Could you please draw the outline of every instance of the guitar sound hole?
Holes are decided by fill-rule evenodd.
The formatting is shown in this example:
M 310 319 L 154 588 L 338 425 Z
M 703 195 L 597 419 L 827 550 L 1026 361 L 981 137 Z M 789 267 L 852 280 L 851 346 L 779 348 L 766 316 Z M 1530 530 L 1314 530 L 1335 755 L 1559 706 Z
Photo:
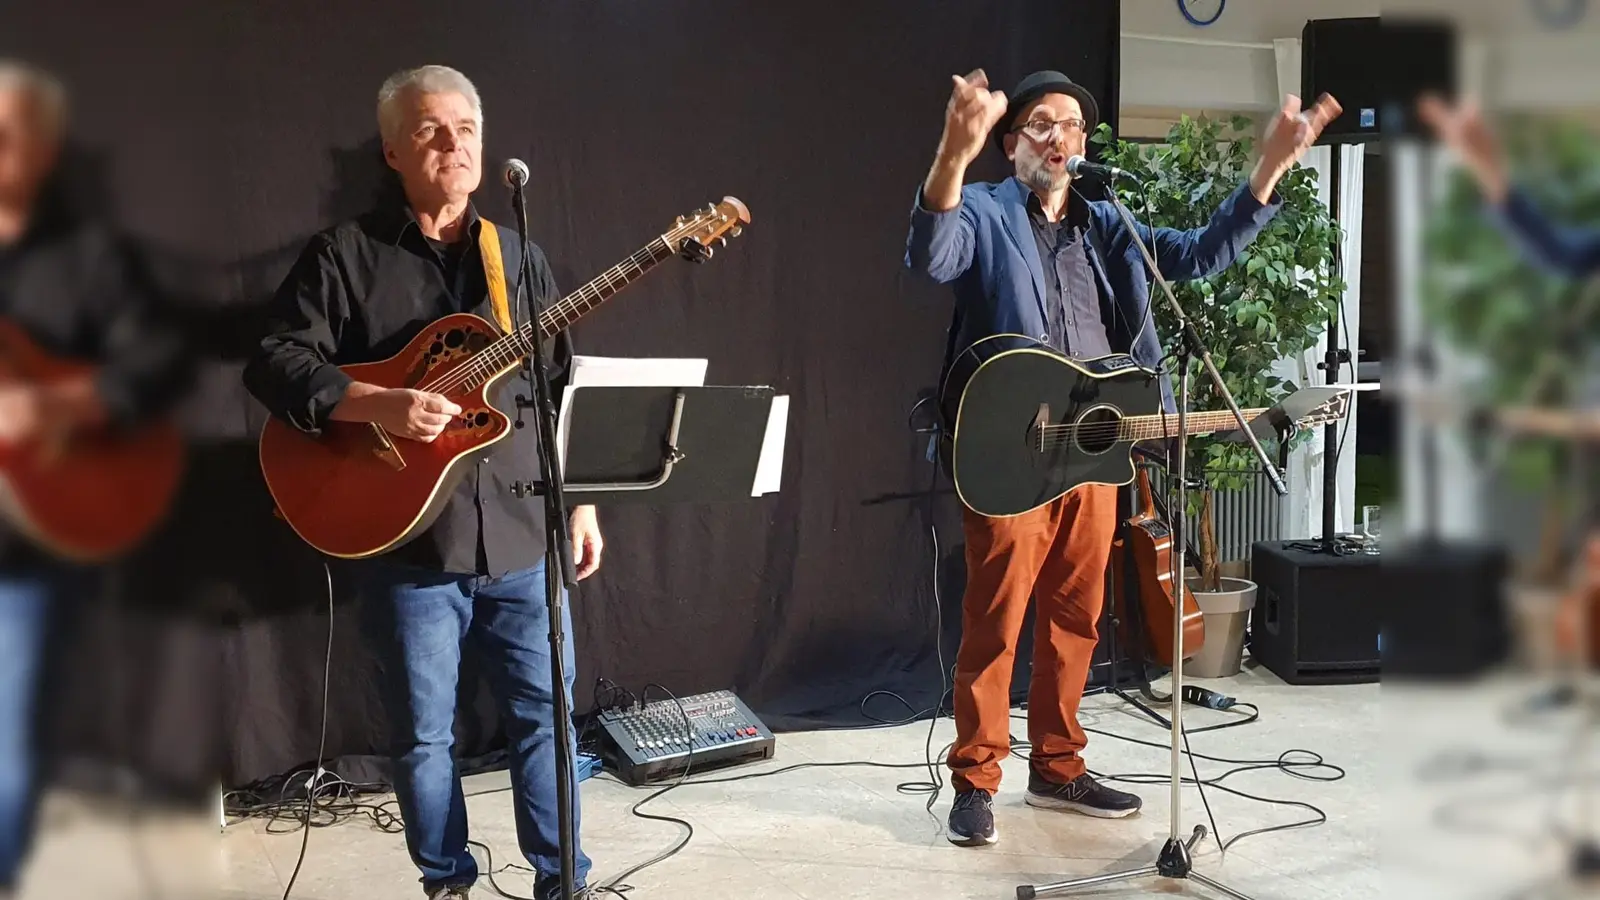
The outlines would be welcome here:
M 459 329 L 453 329 L 446 334 L 444 344 L 451 349 L 459 348 L 465 341 L 465 333 Z
M 1112 408 L 1101 406 L 1092 409 L 1083 414 L 1076 422 L 1075 435 L 1075 443 L 1081 452 L 1096 455 L 1106 452 L 1116 444 L 1119 428 L 1120 414 Z
M 490 417 L 488 413 L 483 411 L 481 411 L 476 414 L 475 421 L 476 426 L 480 428 L 485 427 L 490 423 Z

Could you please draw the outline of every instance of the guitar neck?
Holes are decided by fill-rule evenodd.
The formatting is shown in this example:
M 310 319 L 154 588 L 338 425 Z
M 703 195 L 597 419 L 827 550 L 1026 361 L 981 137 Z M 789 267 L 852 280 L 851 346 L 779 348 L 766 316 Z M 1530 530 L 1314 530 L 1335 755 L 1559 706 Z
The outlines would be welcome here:
M 516 366 L 534 352 L 533 336 L 536 324 L 539 341 L 547 340 L 575 322 L 675 253 L 665 237 L 658 237 L 623 261 L 612 267 L 574 292 L 541 312 L 536 323 L 525 323 L 512 333 L 483 349 L 477 356 L 485 363 L 478 367 L 482 373 L 469 381 L 467 387 L 474 388 Z
M 1131 441 L 1157 440 L 1178 434 L 1178 417 L 1176 413 L 1133 416 L 1124 418 L 1121 422 L 1119 439 Z M 1185 418 L 1185 431 L 1190 435 L 1208 434 L 1238 429 L 1238 423 L 1230 410 L 1214 410 L 1213 411 L 1189 412 Z M 1241 409 L 1246 422 L 1265 412 L 1266 408 Z
M 544 310 L 537 321 L 540 340 L 549 339 L 572 324 L 675 253 L 665 238 L 658 238 L 557 303 Z M 520 328 L 516 335 L 527 344 L 526 353 L 532 353 L 532 343 L 527 341 L 532 329 L 531 323 Z

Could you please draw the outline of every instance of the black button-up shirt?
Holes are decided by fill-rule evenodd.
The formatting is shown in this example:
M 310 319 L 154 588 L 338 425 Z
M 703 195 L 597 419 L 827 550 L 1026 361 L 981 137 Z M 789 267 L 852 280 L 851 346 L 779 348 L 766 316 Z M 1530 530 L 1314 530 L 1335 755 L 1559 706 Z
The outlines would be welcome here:
M 76 214 L 49 194 L 20 239 L 9 245 L 0 244 L 0 318 L 21 330 L 40 350 L 55 357 L 96 367 L 95 390 L 113 427 L 138 425 L 165 411 L 183 394 L 193 370 L 179 329 L 159 314 L 156 285 L 133 246 L 107 226 Z M 7 567 L 36 564 L 43 558 L 0 522 L 0 559 Z M 6 363 L 0 351 L 0 371 Z
M 433 321 L 463 311 L 495 322 L 478 244 L 479 229 L 491 226 L 469 207 L 463 246 L 436 250 L 403 202 L 391 201 L 365 216 L 317 234 L 310 242 L 272 300 L 267 335 L 243 374 L 247 388 L 273 414 L 309 435 L 321 433 L 351 380 L 337 366 L 388 359 Z M 514 482 L 540 480 L 536 421 L 530 409 L 523 416 L 526 425 L 490 447 L 481 459 L 466 469 L 434 525 L 420 535 L 383 556 L 384 560 L 450 573 L 498 576 L 532 567 L 543 559 L 546 546 L 543 497 L 512 495 Z M 517 308 L 516 288 L 522 260 L 514 230 L 498 228 L 514 321 L 526 322 L 526 310 Z M 491 403 L 516 420 L 515 395 L 533 396 L 533 386 L 521 370 L 501 379 Z M 558 299 L 553 275 L 543 252 L 531 242 L 527 247 L 535 280 L 533 296 L 541 305 Z M 562 341 L 548 354 L 557 391 L 571 358 L 570 342 Z
M 1048 221 L 1037 194 L 1029 193 L 1028 209 L 1044 276 L 1048 344 L 1054 349 L 1075 358 L 1086 359 L 1112 354 L 1109 338 L 1102 314 L 1103 299 L 1088 259 L 1089 247 L 1086 237 L 1089 225 L 1088 210 L 1070 193 L 1063 218 L 1056 222 Z

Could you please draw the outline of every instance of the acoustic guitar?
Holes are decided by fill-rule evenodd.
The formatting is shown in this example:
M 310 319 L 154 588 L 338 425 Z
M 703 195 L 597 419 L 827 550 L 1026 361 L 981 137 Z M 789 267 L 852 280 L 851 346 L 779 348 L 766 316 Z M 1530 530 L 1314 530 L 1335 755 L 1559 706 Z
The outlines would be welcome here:
M 490 322 L 471 314 L 451 314 L 423 329 L 396 355 L 384 361 L 340 366 L 354 380 L 389 388 L 408 388 L 446 395 L 463 410 L 434 441 L 426 443 L 392 435 L 376 424 L 332 422 L 314 438 L 274 418 L 268 420 L 259 444 L 261 468 L 279 514 L 303 540 L 329 556 L 362 559 L 394 549 L 425 531 L 435 521 L 460 473 L 480 459 L 485 449 L 509 435 L 513 422 L 488 400 L 496 384 L 533 352 L 533 341 L 549 339 L 669 257 L 703 261 L 751 220 L 744 203 L 729 196 L 720 203 L 679 218 L 671 229 L 570 295 L 546 308 L 537 319 L 504 336 Z
M 1023 335 L 999 335 L 977 341 L 956 356 L 940 390 L 941 451 L 962 503 L 978 514 L 993 517 L 1015 516 L 1042 507 L 1082 484 L 1126 485 L 1134 479 L 1133 447 L 1137 443 L 1177 436 L 1178 416 L 1162 412 L 1161 374 L 1120 353 L 1089 360 L 1075 360 Z M 1229 431 L 1238 427 L 1232 413 L 1225 410 L 1188 413 L 1185 428 L 1190 435 Z M 1303 429 L 1338 420 L 1348 414 L 1349 393 L 1339 392 L 1294 423 Z M 1244 409 L 1246 421 L 1270 410 Z
M 1116 599 L 1121 603 L 1129 596 L 1126 573 L 1131 553 L 1145 639 L 1141 644 L 1147 647 L 1157 663 L 1170 668 L 1173 664 L 1173 617 L 1176 603 L 1171 583 L 1173 532 L 1166 522 L 1158 516 L 1147 470 L 1142 466 L 1137 470 L 1135 494 L 1136 513 L 1126 520 L 1125 537 L 1113 541 L 1112 565 Z M 1204 647 L 1204 616 L 1186 583 L 1183 587 L 1183 643 L 1186 660 Z M 1120 617 L 1124 628 L 1130 627 L 1127 611 L 1123 610 Z
M 46 429 L 42 437 L 15 443 L 0 441 L 0 516 L 35 545 L 70 562 L 101 563 L 133 548 L 154 530 L 169 510 L 181 479 L 185 456 L 183 437 L 173 424 L 165 421 L 130 430 L 100 427 L 63 434 Z M 43 350 L 15 323 L 0 320 L 0 385 L 42 385 L 79 378 L 93 371 L 91 364 L 58 357 Z

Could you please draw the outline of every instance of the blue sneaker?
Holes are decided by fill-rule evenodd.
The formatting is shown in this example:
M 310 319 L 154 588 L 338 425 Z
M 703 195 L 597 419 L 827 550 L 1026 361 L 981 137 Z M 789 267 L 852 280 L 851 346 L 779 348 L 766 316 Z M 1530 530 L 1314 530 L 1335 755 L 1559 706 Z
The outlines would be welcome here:
M 1049 781 L 1031 771 L 1025 803 L 1038 808 L 1076 811 L 1082 814 L 1099 818 L 1122 818 L 1138 813 L 1142 806 L 1142 800 L 1136 795 L 1116 790 L 1098 783 L 1093 777 L 1086 773 L 1065 784 Z
M 965 791 L 958 791 L 948 821 L 947 837 L 955 845 L 973 847 L 991 845 L 997 842 L 998 838 L 992 810 L 992 795 L 987 790 L 974 789 Z

